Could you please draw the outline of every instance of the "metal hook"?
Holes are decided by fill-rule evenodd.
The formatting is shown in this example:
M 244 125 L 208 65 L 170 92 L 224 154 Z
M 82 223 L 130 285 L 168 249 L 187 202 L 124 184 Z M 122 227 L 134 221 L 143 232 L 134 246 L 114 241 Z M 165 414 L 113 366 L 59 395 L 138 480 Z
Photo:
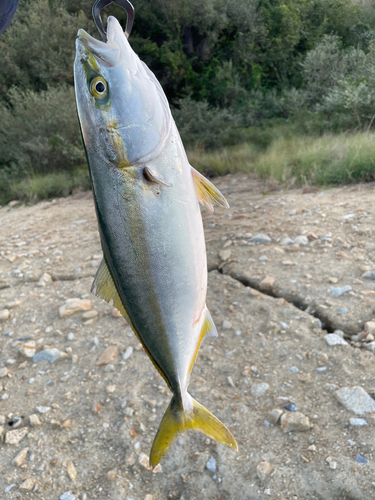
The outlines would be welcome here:
M 92 12 L 93 17 L 99 32 L 102 37 L 104 41 L 107 41 L 107 34 L 104 29 L 103 24 L 100 13 L 102 9 L 112 3 L 112 1 L 116 4 L 122 7 L 127 13 L 127 19 L 125 32 L 125 36 L 128 38 L 131 32 L 133 25 L 135 14 L 134 8 L 130 1 L 128 0 L 96 0 L 95 4 L 93 5 Z

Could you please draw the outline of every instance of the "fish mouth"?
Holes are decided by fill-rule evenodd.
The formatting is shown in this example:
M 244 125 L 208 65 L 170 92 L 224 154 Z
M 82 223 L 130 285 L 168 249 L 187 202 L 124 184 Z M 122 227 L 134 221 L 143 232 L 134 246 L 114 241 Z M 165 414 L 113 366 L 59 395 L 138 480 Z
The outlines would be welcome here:
M 120 49 L 117 45 L 106 42 L 101 41 L 93 37 L 84 30 L 79 28 L 77 35 L 77 49 L 81 48 L 85 49 L 90 53 L 97 59 L 98 63 L 103 64 L 106 66 L 115 66 L 119 62 L 120 58 Z

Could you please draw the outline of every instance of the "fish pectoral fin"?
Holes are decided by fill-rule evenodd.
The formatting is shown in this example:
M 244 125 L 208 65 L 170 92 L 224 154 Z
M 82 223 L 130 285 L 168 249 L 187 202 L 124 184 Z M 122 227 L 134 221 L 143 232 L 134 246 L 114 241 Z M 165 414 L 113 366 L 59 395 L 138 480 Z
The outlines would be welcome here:
M 148 167 L 144 167 L 143 172 L 143 173 L 147 180 L 151 182 L 157 183 L 163 186 L 168 187 L 173 187 L 173 184 L 169 183 L 166 182 L 160 175 L 153 170 L 152 170 Z
M 91 288 L 91 292 L 98 297 L 102 298 L 104 300 L 109 303 L 113 300 L 113 306 L 120 311 L 120 312 L 131 326 L 131 323 L 127 313 L 119 295 L 115 284 L 111 274 L 104 258 L 103 258 L 98 269 Z
M 211 211 L 213 211 L 213 205 L 222 206 L 220 207 L 229 208 L 229 204 L 221 192 L 207 179 L 195 169 L 191 166 L 190 166 L 193 179 L 194 185 L 198 200 L 201 204 L 205 206 Z
M 174 395 L 163 417 L 153 443 L 150 455 L 150 465 L 154 467 L 159 464 L 173 442 L 177 435 L 189 430 L 200 431 L 210 438 L 238 451 L 237 442 L 231 433 L 224 424 L 205 408 L 187 394 L 188 398 L 192 401 L 189 410 L 184 409 L 181 401 L 179 402 L 177 396 Z

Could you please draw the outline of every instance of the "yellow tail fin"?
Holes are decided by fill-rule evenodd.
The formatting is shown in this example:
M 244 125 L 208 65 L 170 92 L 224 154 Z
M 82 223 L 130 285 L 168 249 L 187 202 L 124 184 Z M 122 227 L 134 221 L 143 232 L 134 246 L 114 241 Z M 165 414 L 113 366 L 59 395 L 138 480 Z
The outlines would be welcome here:
M 189 430 L 194 430 L 199 431 L 211 438 L 236 450 L 239 450 L 236 441 L 226 426 L 205 408 L 192 398 L 189 394 L 185 393 L 186 397 L 184 404 L 174 395 L 164 415 L 154 440 L 150 455 L 150 465 L 154 467 L 159 464 L 177 435 Z

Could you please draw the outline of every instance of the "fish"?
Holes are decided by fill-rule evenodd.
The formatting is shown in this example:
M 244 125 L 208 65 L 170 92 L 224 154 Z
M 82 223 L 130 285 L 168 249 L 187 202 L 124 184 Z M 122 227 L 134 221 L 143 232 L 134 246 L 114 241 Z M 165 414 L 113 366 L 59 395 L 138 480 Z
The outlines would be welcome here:
M 207 268 L 205 242 L 199 202 L 212 210 L 214 205 L 229 207 L 228 202 L 216 187 L 190 165 L 166 97 L 156 77 L 132 49 L 117 19 L 110 15 L 107 24 L 107 42 L 98 41 L 80 28 L 77 35 L 74 68 L 75 92 L 78 115 L 91 181 L 103 257 L 94 280 L 91 291 L 117 308 L 127 321 L 172 393 L 171 401 L 162 418 L 150 451 L 150 466 L 159 464 L 177 435 L 188 430 L 200 431 L 212 439 L 238 450 L 236 440 L 226 426 L 188 393 L 189 378 L 204 335 L 217 336 L 217 331 L 206 304 L 207 284 Z

